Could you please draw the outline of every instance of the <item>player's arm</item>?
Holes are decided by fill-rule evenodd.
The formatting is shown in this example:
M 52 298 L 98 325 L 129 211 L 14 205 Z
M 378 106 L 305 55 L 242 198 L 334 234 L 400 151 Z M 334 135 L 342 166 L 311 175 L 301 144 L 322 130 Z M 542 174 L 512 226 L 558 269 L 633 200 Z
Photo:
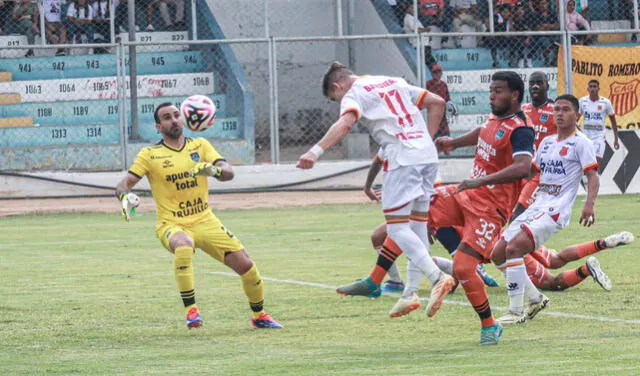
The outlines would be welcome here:
M 200 175 L 213 177 L 220 181 L 228 181 L 234 179 L 234 172 L 232 166 L 223 159 L 219 159 L 212 163 L 210 162 L 200 162 L 195 165 L 188 173 L 193 177 Z
M 439 151 L 444 152 L 448 152 L 456 149 L 461 147 L 477 145 L 478 140 L 481 129 L 482 128 L 478 127 L 460 136 L 453 138 L 448 136 L 440 137 L 434 141 Z
M 421 109 L 426 109 L 428 114 L 427 123 L 428 130 L 432 139 L 434 137 L 438 130 L 445 112 L 445 106 L 446 102 L 443 98 L 431 92 L 426 91 L 424 95 L 419 99 L 418 106 Z
M 614 147 L 617 151 L 619 148 L 619 144 L 618 127 L 615 115 L 610 113 L 609 117 L 614 135 Z
M 128 222 L 130 218 L 130 214 L 132 209 L 138 206 L 140 202 L 140 198 L 134 193 L 129 192 L 142 178 L 130 172 L 128 172 L 124 178 L 117 184 L 115 192 L 117 198 L 120 203 L 121 207 L 121 214 L 124 219 Z
M 379 201 L 379 197 L 377 196 L 375 192 L 372 188 L 373 183 L 376 177 L 379 173 L 382 168 L 384 162 L 377 154 L 372 161 L 371 165 L 369 169 L 365 183 L 364 190 L 365 194 L 372 200 Z
M 306 169 L 312 168 L 319 157 L 327 150 L 337 144 L 348 135 L 354 125 L 357 121 L 357 114 L 351 110 L 343 114 L 329 129 L 322 139 L 307 152 L 300 157 L 296 166 L 297 168 Z
M 513 163 L 500 171 L 475 179 L 466 179 L 460 184 L 456 190 L 458 192 L 468 189 L 476 188 L 487 185 L 506 184 L 525 178 L 529 176 L 532 164 L 533 150 L 533 143 L 535 136 L 533 128 L 527 127 L 520 127 L 513 131 L 511 135 L 511 141 L 513 156 Z
M 589 228 L 595 221 L 595 203 L 596 199 L 599 189 L 600 184 L 598 171 L 596 167 L 584 172 L 587 177 L 587 195 L 584 207 L 580 218 L 579 223 Z

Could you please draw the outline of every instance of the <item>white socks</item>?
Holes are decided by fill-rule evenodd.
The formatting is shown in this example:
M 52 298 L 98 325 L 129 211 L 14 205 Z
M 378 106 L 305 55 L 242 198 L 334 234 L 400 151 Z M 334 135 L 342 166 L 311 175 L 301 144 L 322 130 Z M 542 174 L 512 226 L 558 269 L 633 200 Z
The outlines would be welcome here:
M 433 285 L 438 281 L 440 274 L 440 270 L 433 261 L 431 257 L 427 246 L 428 242 L 426 235 L 426 224 L 423 222 L 418 222 L 412 221 L 411 224 L 407 223 L 401 223 L 387 224 L 388 235 L 415 265 L 429 279 Z M 423 233 L 424 237 L 421 237 L 413 231 L 414 227 L 419 232 Z M 420 231 L 423 227 L 424 231 Z M 415 223 L 420 225 L 413 225 Z
M 524 313 L 524 302 L 523 304 L 525 290 L 525 286 L 527 286 L 527 280 L 531 283 L 526 272 L 523 258 L 518 258 L 507 259 L 506 277 L 507 281 L 507 291 L 510 298 L 509 311 L 513 313 L 520 314 Z

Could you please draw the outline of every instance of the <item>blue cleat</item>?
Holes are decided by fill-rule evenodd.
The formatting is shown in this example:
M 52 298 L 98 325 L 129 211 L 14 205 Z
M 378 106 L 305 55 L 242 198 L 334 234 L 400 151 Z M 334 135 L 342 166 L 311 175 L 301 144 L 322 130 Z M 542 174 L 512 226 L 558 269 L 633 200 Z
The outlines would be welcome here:
M 285 327 L 279 323 L 275 320 L 267 313 L 263 311 L 257 319 L 251 319 L 251 323 L 254 328 L 262 328 L 277 329 L 281 329 Z
M 186 316 L 186 322 L 188 329 L 195 328 L 199 327 L 203 325 L 203 321 L 200 316 L 197 307 L 192 307 L 189 311 Z
M 405 287 L 404 283 L 401 281 L 398 282 L 390 280 L 388 280 L 382 285 L 381 289 L 382 293 L 384 293 L 403 292 Z
M 365 296 L 371 298 L 375 298 L 379 297 L 382 293 L 381 289 L 379 284 L 375 284 L 369 276 L 365 278 L 356 280 L 354 283 L 337 288 L 336 290 L 339 294 L 355 296 Z
M 478 274 L 482 279 L 486 286 L 493 287 L 500 287 L 499 283 L 496 279 L 486 272 L 485 266 L 481 263 L 477 268 L 477 270 L 476 270 Z
M 495 325 L 487 327 L 483 327 L 481 330 L 480 341 L 480 345 L 497 345 L 503 333 L 503 328 L 500 323 L 496 323 Z

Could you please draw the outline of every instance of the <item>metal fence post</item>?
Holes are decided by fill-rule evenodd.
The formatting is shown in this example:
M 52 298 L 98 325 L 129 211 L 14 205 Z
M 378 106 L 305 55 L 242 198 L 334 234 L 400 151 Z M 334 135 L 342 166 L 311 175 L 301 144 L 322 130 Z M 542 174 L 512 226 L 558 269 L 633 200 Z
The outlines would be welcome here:
M 270 127 L 270 142 L 271 162 L 274 164 L 279 164 L 280 157 L 279 142 L 278 121 L 277 82 L 277 68 L 275 54 L 275 43 L 273 37 L 269 37 L 268 47 L 269 49 L 268 59 L 269 73 L 269 89 L 270 115 L 269 119 Z
M 130 137 L 132 139 L 138 139 L 138 134 L 139 122 L 137 108 L 137 91 L 136 46 L 133 44 L 129 44 L 129 58 L 130 92 L 131 114 L 131 125 L 132 125 Z M 135 42 L 136 38 L 136 32 L 135 27 L 136 23 L 135 14 L 135 6 L 134 1 L 128 1 L 128 32 L 129 42 Z
M 120 126 L 120 145 L 122 153 L 122 167 L 124 171 L 128 168 L 128 162 L 127 147 L 128 143 L 127 134 L 127 120 L 125 114 L 125 101 L 123 85 L 125 81 L 123 76 L 124 70 L 124 53 L 122 44 L 119 43 L 116 47 L 116 78 L 118 106 L 119 107 L 118 111 Z
M 343 18 L 342 9 L 343 3 L 342 5 L 342 0 L 336 0 L 336 7 L 337 27 L 337 32 L 338 36 L 343 36 L 343 23 L 342 16 Z
M 192 33 L 192 37 L 193 41 L 198 39 L 197 32 L 197 27 L 196 4 L 196 0 L 191 0 L 191 9 Z

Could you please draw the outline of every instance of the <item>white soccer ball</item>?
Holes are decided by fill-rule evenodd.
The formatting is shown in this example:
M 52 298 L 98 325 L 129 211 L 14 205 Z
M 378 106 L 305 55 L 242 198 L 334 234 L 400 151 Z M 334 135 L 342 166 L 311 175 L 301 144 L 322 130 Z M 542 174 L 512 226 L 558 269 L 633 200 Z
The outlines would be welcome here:
M 216 115 L 217 108 L 212 100 L 206 96 L 202 95 L 192 95 L 183 101 L 180 107 L 180 112 L 183 117 L 186 126 L 193 131 L 204 131 L 213 125 Z

